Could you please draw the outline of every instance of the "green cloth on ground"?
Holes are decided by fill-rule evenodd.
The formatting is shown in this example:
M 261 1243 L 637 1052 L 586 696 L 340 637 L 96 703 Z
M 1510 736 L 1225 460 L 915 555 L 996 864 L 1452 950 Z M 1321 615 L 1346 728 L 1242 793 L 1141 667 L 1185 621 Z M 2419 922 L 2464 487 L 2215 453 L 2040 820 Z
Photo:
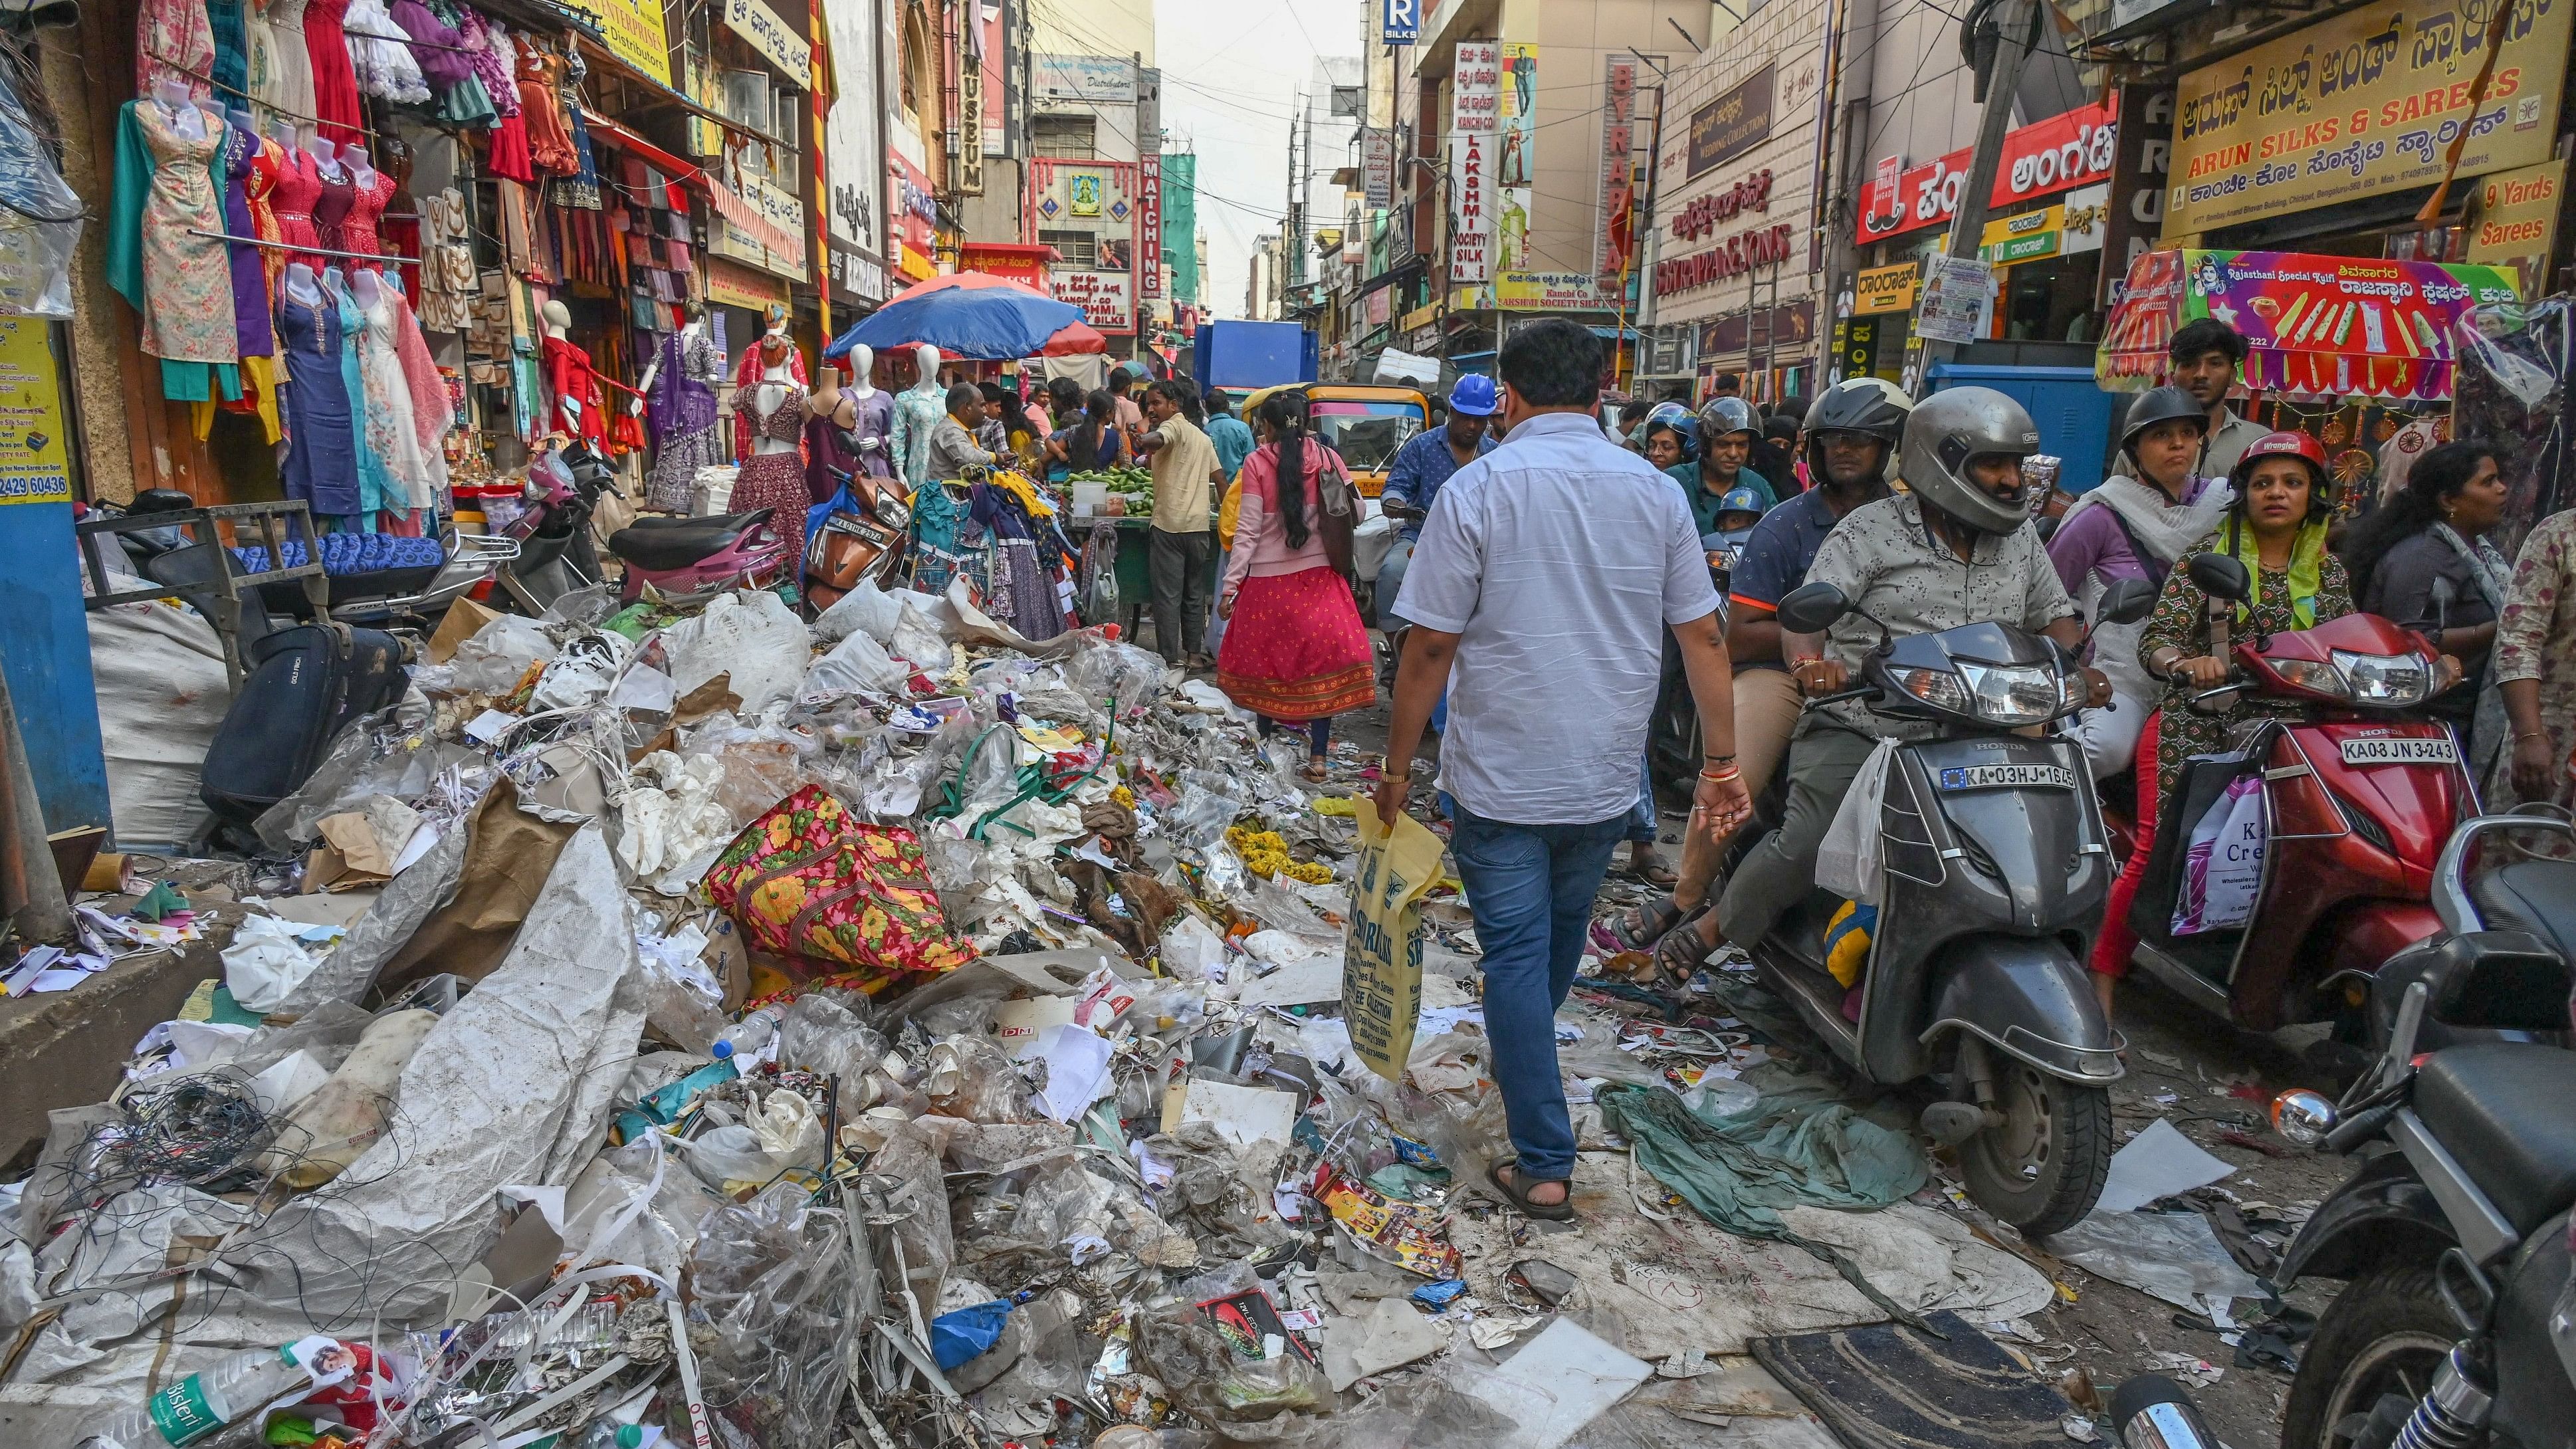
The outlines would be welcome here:
M 1609 1124 L 1629 1139 L 1639 1164 L 1714 1223 L 1746 1237 L 1779 1238 L 1787 1232 L 1782 1209 L 1809 1205 L 1853 1211 L 1875 1210 L 1909 1197 L 1928 1181 L 1928 1165 L 1910 1137 L 1867 1120 L 1824 1085 L 1801 1085 L 1764 1095 L 1751 1109 L 1731 1116 L 1700 1117 L 1669 1091 L 1623 1086 L 1605 1088 L 1598 1097 Z
M 1829 1085 L 1799 1081 L 1739 1114 L 1703 1119 L 1668 1090 L 1624 1085 L 1604 1086 L 1596 1096 L 1607 1126 L 1629 1139 L 1634 1160 L 1718 1227 L 1741 1236 L 1792 1243 L 1834 1267 L 1842 1278 L 1893 1318 L 1938 1337 L 1946 1337 L 1870 1283 L 1846 1253 L 1790 1231 L 1781 1210 L 1809 1205 L 1856 1211 L 1883 1208 L 1921 1189 L 1929 1168 L 1909 1136 L 1869 1122 L 1840 1100 Z

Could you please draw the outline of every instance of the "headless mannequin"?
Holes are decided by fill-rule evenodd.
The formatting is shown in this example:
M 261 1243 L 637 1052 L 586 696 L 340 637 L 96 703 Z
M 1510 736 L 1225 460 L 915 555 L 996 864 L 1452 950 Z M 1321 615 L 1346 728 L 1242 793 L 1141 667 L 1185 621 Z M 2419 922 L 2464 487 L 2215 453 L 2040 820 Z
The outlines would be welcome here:
M 357 270 L 351 276 L 349 284 L 351 297 L 362 311 L 371 313 L 383 298 L 377 274 L 367 270 Z
M 284 120 L 277 120 L 272 123 L 269 133 L 269 139 L 277 145 L 281 150 L 291 154 L 299 147 L 299 133 L 294 123 Z
M 546 337 L 561 342 L 568 342 L 567 334 L 570 320 L 569 309 L 559 300 L 548 299 L 541 308 L 542 325 Z M 558 394 L 557 402 L 566 417 L 578 427 L 582 418 L 583 401 L 569 393 Z
M 782 329 L 773 328 L 759 344 L 762 371 L 761 380 L 753 392 L 752 409 L 764 420 L 779 411 L 796 385 L 789 367 L 789 343 Z M 755 457 L 797 450 L 798 442 L 771 437 L 764 427 L 751 441 Z
M 871 377 L 874 362 L 873 349 L 860 344 L 842 362 L 852 372 L 850 385 L 842 386 L 836 371 L 828 374 L 824 386 L 815 394 L 815 406 L 841 434 L 843 445 L 857 458 L 859 470 L 876 479 L 892 477 L 892 450 L 888 436 L 893 426 L 892 398 L 874 387 Z
M 302 147 L 313 159 L 322 176 L 335 182 L 343 179 L 344 173 L 335 144 L 317 136 L 309 136 L 303 140 Z
M 186 87 L 169 80 L 155 81 L 153 88 L 154 101 L 161 108 L 165 121 L 184 138 L 195 141 L 220 132 L 225 123 L 223 113 L 210 103 L 196 100 Z
M 909 487 L 917 491 L 928 481 L 931 434 L 946 415 L 945 392 L 938 381 L 939 349 L 924 344 L 914 350 L 916 383 L 896 398 L 892 440 L 900 472 Z
M 323 300 L 322 288 L 312 267 L 305 262 L 290 262 L 285 270 L 284 288 L 288 295 L 300 305 L 309 308 L 320 308 Z
M 348 144 L 341 149 L 340 156 L 361 189 L 371 187 L 377 174 L 370 164 L 367 153 L 356 144 Z

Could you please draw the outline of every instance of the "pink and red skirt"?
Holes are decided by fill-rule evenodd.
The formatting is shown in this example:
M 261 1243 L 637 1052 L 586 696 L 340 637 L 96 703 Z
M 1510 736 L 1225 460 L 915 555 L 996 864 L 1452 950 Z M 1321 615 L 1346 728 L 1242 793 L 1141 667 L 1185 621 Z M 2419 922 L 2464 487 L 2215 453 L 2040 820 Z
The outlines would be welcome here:
M 1318 566 L 1292 574 L 1248 577 L 1237 596 L 1218 655 L 1217 685 L 1235 704 L 1282 723 L 1304 723 L 1365 707 L 1375 702 L 1375 660 L 1349 585 L 1330 568 Z

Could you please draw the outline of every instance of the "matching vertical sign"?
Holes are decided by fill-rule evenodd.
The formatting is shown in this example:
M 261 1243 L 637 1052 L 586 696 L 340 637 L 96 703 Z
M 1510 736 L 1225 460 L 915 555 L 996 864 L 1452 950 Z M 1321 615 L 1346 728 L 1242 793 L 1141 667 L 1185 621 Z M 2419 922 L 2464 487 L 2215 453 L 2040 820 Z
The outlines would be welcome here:
M 1453 110 L 1449 149 L 1449 189 L 1452 283 L 1481 284 L 1491 279 L 1494 269 L 1494 161 L 1501 120 L 1502 51 L 1493 41 L 1467 41 L 1456 45 L 1453 74 Z

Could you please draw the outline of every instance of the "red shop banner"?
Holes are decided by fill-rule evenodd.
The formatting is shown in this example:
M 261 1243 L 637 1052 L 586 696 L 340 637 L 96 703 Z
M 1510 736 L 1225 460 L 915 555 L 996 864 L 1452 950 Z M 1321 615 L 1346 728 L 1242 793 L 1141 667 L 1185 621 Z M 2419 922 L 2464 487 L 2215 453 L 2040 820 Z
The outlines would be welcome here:
M 1997 210 L 2111 178 L 2118 152 L 2117 95 L 2007 133 L 1989 204 Z M 1928 164 L 1903 170 L 1896 178 L 1892 197 L 1882 175 L 1861 185 L 1857 241 L 1863 244 L 1950 221 L 1973 159 L 1973 148 L 1962 148 Z

